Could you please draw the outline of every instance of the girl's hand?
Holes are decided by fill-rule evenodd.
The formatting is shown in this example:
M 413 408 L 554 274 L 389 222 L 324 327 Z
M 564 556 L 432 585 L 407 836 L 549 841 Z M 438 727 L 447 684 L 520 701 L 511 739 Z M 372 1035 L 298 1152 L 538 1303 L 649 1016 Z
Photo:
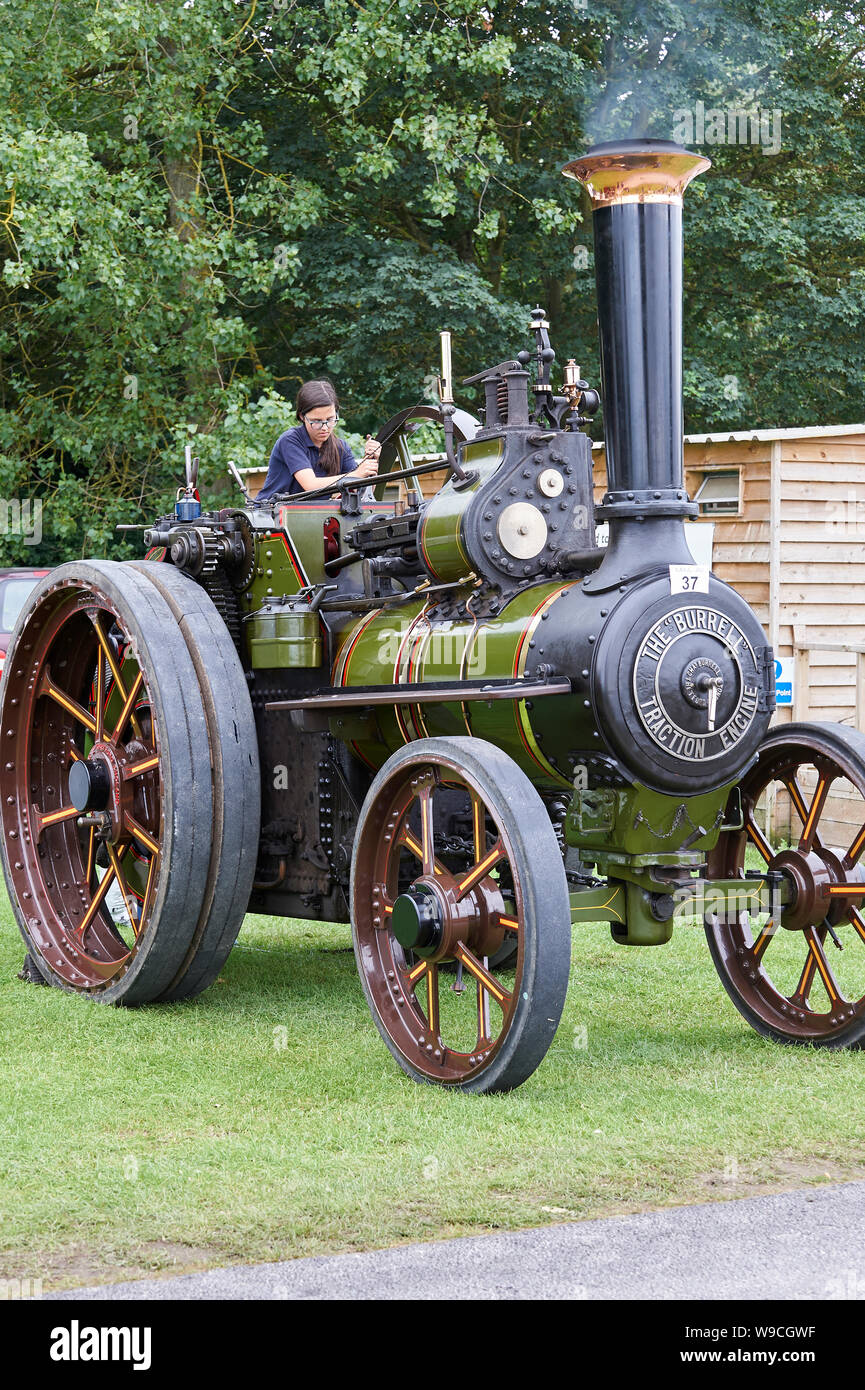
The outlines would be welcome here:
M 378 468 L 378 461 L 377 456 L 373 457 L 367 457 L 365 456 L 356 470 L 357 474 L 361 477 L 368 478 L 377 476 Z
M 377 461 L 381 450 L 381 444 L 377 441 L 372 439 L 371 435 L 367 435 L 364 452 L 364 461 L 372 459 Z

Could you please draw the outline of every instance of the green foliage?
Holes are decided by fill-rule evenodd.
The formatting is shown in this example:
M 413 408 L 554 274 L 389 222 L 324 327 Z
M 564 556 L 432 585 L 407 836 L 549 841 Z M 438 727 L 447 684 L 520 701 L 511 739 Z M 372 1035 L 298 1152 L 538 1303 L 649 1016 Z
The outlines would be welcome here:
M 696 139 L 696 109 L 763 113 L 767 124 L 756 144 L 703 139 L 714 166 L 686 197 L 686 424 L 689 429 L 845 422 L 865 419 L 863 214 L 865 22 L 852 8 L 766 0 L 757 13 L 747 0 L 667 0 L 647 8 L 640 0 L 422 0 L 194 0 L 129 0 L 83 11 L 41 0 L 10 0 L 0 68 L 0 481 L 4 497 L 42 497 L 45 507 L 40 563 L 94 551 L 129 553 L 113 536 L 117 521 L 146 521 L 169 506 L 182 471 L 183 444 L 192 436 L 206 487 L 229 499 L 224 462 L 264 463 L 301 380 L 329 373 L 359 437 L 420 397 L 436 365 L 438 329 L 454 332 L 457 378 L 524 345 L 527 313 L 535 301 L 547 306 L 560 359 L 573 354 L 593 380 L 598 376 L 589 207 L 580 186 L 561 177 L 561 165 L 595 140 L 640 135 Z M 0 535 L 0 563 L 34 561 L 20 537 Z

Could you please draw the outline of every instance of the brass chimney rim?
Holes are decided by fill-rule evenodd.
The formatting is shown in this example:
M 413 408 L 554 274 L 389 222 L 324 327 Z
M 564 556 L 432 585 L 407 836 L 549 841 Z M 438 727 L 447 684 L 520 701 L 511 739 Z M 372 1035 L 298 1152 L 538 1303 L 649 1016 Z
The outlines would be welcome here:
M 695 154 L 672 142 L 646 140 L 613 142 L 595 146 L 584 155 L 564 166 L 562 173 L 585 185 L 595 208 L 626 203 L 669 203 L 682 205 L 685 190 L 692 179 L 710 167 L 711 161 L 704 156 Z

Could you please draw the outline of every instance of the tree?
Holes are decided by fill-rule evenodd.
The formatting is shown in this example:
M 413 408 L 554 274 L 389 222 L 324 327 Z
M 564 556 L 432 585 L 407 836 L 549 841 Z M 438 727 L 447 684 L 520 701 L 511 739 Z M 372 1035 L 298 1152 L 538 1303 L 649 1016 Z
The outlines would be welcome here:
M 169 504 L 186 440 L 196 432 L 208 441 L 232 407 L 247 400 L 255 376 L 258 394 L 272 384 L 249 335 L 245 299 L 293 275 L 294 250 L 287 246 L 276 270 L 265 235 L 285 214 L 291 191 L 281 178 L 258 164 L 265 147 L 256 123 L 224 119 L 236 87 L 261 80 L 248 29 L 251 13 L 230 2 L 180 6 L 129 1 L 94 11 L 84 23 L 71 7 L 19 3 L 0 62 L 0 92 L 5 110 L 0 132 L 0 161 L 6 198 L 0 332 L 0 378 L 4 411 L 0 425 L 0 489 L 6 497 L 37 492 L 44 498 L 46 538 L 39 559 L 107 550 L 117 521 L 149 517 Z M 29 558 L 17 537 L 2 537 L 4 559 Z M 244 171 L 232 189 L 228 170 Z
M 689 429 L 850 421 L 865 418 L 863 366 L 862 217 L 864 20 L 839 6 L 814 11 L 800 0 L 767 0 L 757 16 L 751 3 L 658 3 L 648 8 L 639 0 L 502 0 L 489 6 L 368 3 L 362 8 L 348 1 L 328 6 L 300 65 L 290 43 L 278 75 L 289 99 L 276 103 L 273 130 L 289 171 L 300 172 L 317 213 L 315 224 L 298 235 L 304 294 L 292 296 L 291 315 L 271 312 L 272 343 L 266 356 L 301 372 L 304 360 L 336 365 L 359 405 L 389 409 L 410 394 L 433 358 L 436 307 L 458 331 L 458 361 L 469 369 L 514 350 L 531 300 L 540 299 L 551 313 L 554 342 L 598 377 L 590 211 L 584 193 L 561 180 L 561 164 L 597 140 L 639 136 L 673 139 L 687 122 L 714 164 L 686 199 L 686 418 Z M 724 129 L 697 127 L 698 110 L 722 113 Z
M 289 400 L 301 380 L 326 371 L 336 379 L 352 427 L 363 433 L 427 391 L 441 327 L 454 331 L 457 377 L 510 355 L 527 340 L 527 313 L 537 300 L 549 309 L 560 359 L 573 354 L 598 379 L 590 211 L 582 189 L 561 177 L 561 165 L 597 139 L 640 135 L 700 138 L 714 165 L 686 198 L 686 423 L 690 429 L 865 419 L 862 220 L 864 20 L 841 5 L 812 10 L 803 0 L 725 0 L 712 6 L 690 0 L 489 0 L 126 0 L 82 14 L 44 0 L 12 0 L 0 72 L 0 261 L 0 496 L 41 496 L 45 503 L 45 561 L 85 552 L 126 554 L 112 531 L 118 521 L 146 521 L 171 504 L 186 441 L 192 438 L 206 484 L 225 500 L 224 460 L 263 461 L 275 435 L 293 420 Z M 3 561 L 33 559 L 20 537 L 0 536 Z M 724 114 L 723 139 L 697 129 L 698 110 Z M 746 119 L 743 144 L 735 112 L 757 111 L 756 143 Z

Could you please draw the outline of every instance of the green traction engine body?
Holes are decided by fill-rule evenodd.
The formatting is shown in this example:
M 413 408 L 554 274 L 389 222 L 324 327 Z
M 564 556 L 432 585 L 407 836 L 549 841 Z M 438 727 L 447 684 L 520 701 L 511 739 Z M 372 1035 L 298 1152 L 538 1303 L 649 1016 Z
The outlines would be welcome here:
M 533 1072 L 551 1043 L 565 1002 L 573 924 L 603 922 L 620 945 L 662 945 L 680 917 L 705 916 L 712 958 L 735 1004 L 757 1030 L 777 1039 L 846 1047 L 865 1039 L 865 979 L 844 997 L 822 948 L 844 928 L 865 942 L 864 821 L 846 851 L 816 833 L 830 785 L 841 778 L 865 792 L 865 739 L 820 725 L 767 733 L 774 706 L 774 654 L 746 601 L 692 558 L 683 523 L 696 512 L 682 484 L 682 195 L 708 161 L 663 141 L 600 146 L 564 170 L 587 188 L 593 207 L 607 486 L 596 506 L 588 425 L 601 400 L 570 360 L 555 383 L 547 320 L 535 310 L 532 346 L 466 379 L 482 401 L 475 416 L 455 407 L 446 333 L 438 404 L 407 409 L 383 426 L 378 480 L 337 477 L 315 490 L 203 513 L 190 471 L 173 513 L 145 529 L 142 561 L 64 565 L 43 580 L 15 630 L 0 689 L 0 781 L 4 871 L 34 977 L 117 1004 L 189 998 L 217 978 L 247 911 L 351 923 L 359 974 L 376 1026 L 397 1061 L 413 1078 L 478 1092 L 511 1089 Z M 759 804 L 773 807 L 776 783 L 802 822 L 798 845 L 775 847 Z M 778 926 L 806 961 L 781 989 L 764 970 Z M 432 425 L 445 435 L 440 461 L 414 463 L 410 436 Z M 807 1004 L 814 979 L 826 985 L 828 1013 Z M 418 480 L 437 468 L 447 479 L 427 497 Z M 746 869 L 746 847 L 757 851 L 759 869 Z
M 681 200 L 598 206 L 596 229 L 604 370 L 614 392 L 605 405 L 609 490 L 600 508 L 593 503 L 591 442 L 584 429 L 598 399 L 569 362 L 561 396 L 550 387 L 551 349 L 542 312 L 532 320 L 536 346 L 471 378 L 484 392 L 483 422 L 444 405 L 418 414 L 442 418 L 456 436 L 456 469 L 433 497 L 424 501 L 408 476 L 409 505 L 389 501 L 384 481 L 362 502 L 356 487 L 253 506 L 240 518 L 165 519 L 149 532 L 150 554 L 197 566 L 202 555 L 221 557 L 199 580 L 231 610 L 226 617 L 248 675 L 258 729 L 263 793 L 260 855 L 251 906 L 260 911 L 345 918 L 354 825 L 371 777 L 397 750 L 419 739 L 468 736 L 487 740 L 507 754 L 536 786 L 564 849 L 574 920 L 608 919 L 616 941 L 649 945 L 669 939 L 676 902 L 698 882 L 722 828 L 737 780 L 754 758 L 774 707 L 774 662 L 761 628 L 745 602 L 728 585 L 696 567 L 685 541 L 683 519 L 695 512 L 682 487 L 681 362 L 666 346 L 680 335 L 680 286 L 668 250 L 681 242 Z M 382 478 L 393 482 L 411 464 L 403 440 L 419 416 L 408 412 L 383 428 Z M 641 342 L 638 388 L 623 389 L 619 359 L 626 343 Z M 623 248 L 635 234 L 645 247 L 643 264 L 628 262 Z M 594 543 L 599 519 L 609 522 L 609 546 Z M 201 543 L 185 547 L 183 531 L 199 530 Z
M 616 941 L 648 945 L 669 939 L 676 890 L 692 884 L 717 842 L 733 788 L 766 731 L 773 704 L 773 655 L 746 603 L 713 576 L 705 593 L 671 592 L 671 560 L 696 573 L 680 520 L 688 505 L 679 487 L 664 517 L 612 520 L 614 540 L 607 549 L 596 548 L 590 445 L 566 399 L 537 394 L 562 427 L 529 416 L 526 369 L 516 359 L 492 375 L 497 390 L 504 380 L 523 411 L 484 425 L 462 418 L 466 436 L 458 455 L 468 485 L 451 477 L 433 498 L 395 514 L 393 503 L 371 500 L 359 508 L 353 488 L 326 499 L 275 502 L 236 516 L 161 523 L 149 534 L 151 558 L 170 555 L 183 531 L 236 538 L 242 558 L 199 579 L 222 607 L 246 669 L 258 731 L 263 809 L 258 867 L 250 906 L 257 911 L 345 920 L 354 826 L 371 778 L 397 749 L 420 739 L 469 735 L 493 743 L 518 765 L 537 789 L 563 844 L 575 921 L 608 916 Z M 719 681 L 714 720 L 708 720 L 707 681 Z M 613 897 L 595 887 L 599 877 L 617 889 Z

